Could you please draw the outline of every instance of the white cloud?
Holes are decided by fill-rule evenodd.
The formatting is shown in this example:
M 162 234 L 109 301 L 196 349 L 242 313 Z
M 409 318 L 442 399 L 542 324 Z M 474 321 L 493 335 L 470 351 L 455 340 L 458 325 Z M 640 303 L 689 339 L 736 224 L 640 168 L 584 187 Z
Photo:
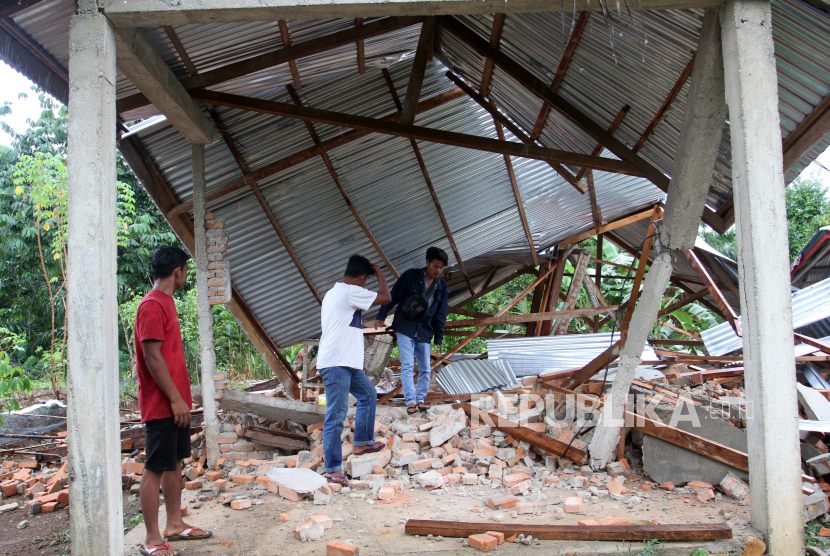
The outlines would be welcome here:
M 7 102 L 11 102 L 11 114 L 0 117 L 5 122 L 18 133 L 24 132 L 28 127 L 27 119 L 35 120 L 40 116 L 41 109 L 37 93 L 30 88 L 35 84 L 2 61 L 0 63 L 0 106 Z M 10 146 L 14 138 L 0 129 L 0 145 Z M 28 98 L 18 98 L 19 93 L 26 93 Z

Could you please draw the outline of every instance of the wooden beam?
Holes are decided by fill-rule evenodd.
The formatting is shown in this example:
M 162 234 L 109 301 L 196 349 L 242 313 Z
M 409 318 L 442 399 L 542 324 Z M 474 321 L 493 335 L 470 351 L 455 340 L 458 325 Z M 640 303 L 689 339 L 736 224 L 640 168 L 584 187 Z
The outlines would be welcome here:
M 550 88 L 551 92 L 556 93 L 560 87 L 579 42 L 590 15 L 590 11 L 581 11 L 575 23 L 565 50 L 561 59 Z M 546 100 L 540 111 L 531 133 L 531 138 L 535 141 L 540 135 L 550 110 L 551 106 Z
M 469 403 L 464 402 L 453 405 L 454 409 L 462 409 L 472 421 L 474 419 L 483 424 L 488 425 L 501 431 L 520 441 L 527 442 L 534 447 L 556 456 L 564 457 L 579 465 L 583 465 L 587 462 L 588 456 L 587 452 L 575 448 L 567 443 L 520 425 L 516 422 L 502 417 L 495 413 L 486 411 Z
M 529 145 L 537 145 L 521 129 L 495 108 L 493 104 L 487 101 L 462 80 L 449 70 L 445 75 L 459 87 L 463 91 L 474 100 L 523 143 Z M 585 186 L 568 171 L 565 167 L 560 164 L 548 162 L 551 167 L 570 184 L 574 187 L 581 193 L 585 193 L 587 190 Z
M 172 26 L 163 26 L 164 30 L 188 72 L 190 76 L 194 76 L 198 74 L 198 71 L 195 66 Z
M 603 250 L 603 243 L 604 235 L 598 234 L 596 242 L 596 249 L 597 257 L 591 260 L 596 263 L 595 272 L 595 287 L 597 292 L 601 295 L 601 281 L 602 277 L 601 273 Z M 594 333 L 598 333 L 601 326 L 597 318 L 597 323 L 594 329 Z
M 700 260 L 706 268 L 713 276 L 713 278 L 717 278 L 716 282 L 718 286 L 724 288 L 735 296 L 740 301 L 740 293 L 739 289 L 723 271 L 706 256 L 699 256 Z M 693 248 L 696 254 L 700 255 L 704 253 L 697 248 Z
M 575 308 L 587 266 L 590 260 L 590 253 L 586 250 L 582 250 L 577 256 L 577 260 L 574 265 L 574 272 L 567 293 L 564 297 L 561 312 L 565 313 Z M 565 315 L 556 318 L 551 330 L 551 335 L 561 335 L 567 333 L 568 326 L 571 318 Z M 590 315 L 586 313 L 586 314 L 575 315 L 581 317 Z M 551 292 L 554 294 L 559 294 L 561 299 L 561 292 Z M 595 315 L 601 313 L 592 313 L 591 316 Z
M 805 344 L 815 348 L 825 353 L 830 354 L 830 344 L 824 341 L 819 339 L 815 339 L 798 333 L 794 333 L 794 336 L 797 341 Z
M 622 346 L 622 341 L 618 340 L 591 361 L 574 373 L 564 381 L 563 388 L 573 389 L 579 386 L 604 369 L 613 361 L 618 357 Z
M 291 42 L 289 33 L 287 23 L 283 18 L 278 21 L 281 36 L 284 48 L 291 48 Z M 301 83 L 298 69 L 295 58 L 288 61 L 295 87 L 301 88 Z
M 631 317 L 635 310 L 646 268 L 648 263 L 654 236 L 656 234 L 653 225 L 656 221 L 662 219 L 663 211 L 661 205 L 655 205 L 651 219 L 650 224 L 646 229 L 646 236 L 642 245 L 642 249 L 639 260 L 631 293 L 624 313 L 620 313 L 620 328 L 623 339 L 627 334 L 628 328 Z
M 579 318 L 602 314 L 615 312 L 619 307 L 615 305 L 603 307 L 573 308 L 568 308 L 556 311 L 505 315 L 471 319 L 447 321 L 445 329 L 453 329 L 457 328 L 487 326 L 523 323 L 539 322 L 554 319 L 564 319 Z
M 251 172 L 250 179 L 258 181 L 333 149 L 367 136 L 370 132 L 362 131 L 349 131 L 281 159 Z M 444 93 L 439 94 L 419 104 L 419 113 L 428 111 L 458 98 L 464 94 L 460 89 L 453 89 Z M 212 202 L 237 190 L 247 185 L 248 181 L 244 176 L 207 193 L 207 201 Z M 192 210 L 192 200 L 177 205 L 170 210 L 168 216 L 174 216 Z M 385 118 L 391 121 L 396 121 L 400 114 L 396 113 Z
M 473 318 L 489 318 L 494 316 L 494 315 L 477 311 L 465 309 L 464 307 L 448 306 L 448 313 L 453 314 L 472 317 Z
M 690 332 L 682 328 L 675 326 L 670 323 L 663 320 L 658 320 L 657 323 L 670 329 L 680 334 L 690 337 L 690 338 L 700 340 L 701 338 L 699 334 Z
M 65 82 L 69 83 L 69 75 L 62 65 L 47 52 L 11 19 L 0 19 L 0 29 L 2 29 L 31 53 L 35 57 Z M 17 7 L 19 4 L 15 2 L 8 9 Z
M 358 70 L 360 75 L 365 75 L 365 61 L 364 40 L 359 38 L 356 42 L 357 56 Z M 355 26 L 360 28 L 363 24 L 363 17 L 359 17 L 355 19 Z
M 545 282 L 542 282 L 534 289 L 530 312 L 532 314 L 536 314 L 541 311 L 543 296 L 544 298 Z M 536 329 L 540 324 L 534 323 L 528 323 L 526 329 L 526 337 L 533 337 Z M 546 261 L 539 269 L 539 273 L 545 272 L 551 265 L 551 261 Z
M 388 135 L 454 146 L 487 152 L 562 163 L 583 165 L 600 170 L 638 176 L 644 174 L 628 162 L 529 145 L 525 145 L 477 136 L 412 125 L 407 125 L 385 119 L 378 119 L 304 107 L 302 108 L 289 104 L 206 90 L 197 90 L 192 92 L 193 98 L 200 101 L 244 110 L 350 128 Z
M 685 297 L 671 304 L 658 312 L 657 316 L 660 317 L 667 315 L 691 303 L 704 297 L 709 293 L 707 289 L 702 289 L 692 294 L 684 296 Z
M 545 294 L 542 305 L 542 311 L 547 312 L 553 311 L 557 307 L 565 270 L 567 259 L 573 251 L 573 248 L 569 248 L 561 253 L 555 264 L 555 270 L 550 279 L 546 287 Z M 546 336 L 551 334 L 553 324 L 553 320 L 547 320 L 542 322 L 541 326 L 537 326 L 534 332 L 534 336 Z
M 400 119 L 400 123 L 406 125 L 410 125 L 414 123 L 417 104 L 418 104 L 427 62 L 430 55 L 433 37 L 436 25 L 436 21 L 434 16 L 427 16 L 423 21 L 418 44 L 411 71 L 406 94 L 404 101 Z
M 564 541 L 617 541 L 640 542 L 659 540 L 664 541 L 688 541 L 697 542 L 732 538 L 732 531 L 728 523 L 680 524 L 638 525 L 572 525 L 526 524 L 507 522 L 494 524 L 490 522 L 472 523 L 453 521 L 445 521 L 410 519 L 405 526 L 405 533 L 409 535 L 453 537 L 466 538 L 475 534 L 482 534 L 488 531 L 497 530 L 507 536 L 514 536 L 520 534 L 529 535 L 534 539 Z
M 492 48 L 497 48 L 500 41 L 502 31 L 505 17 L 505 13 L 495 13 L 493 20 L 489 43 Z M 493 69 L 493 61 L 489 58 L 485 58 L 485 63 L 480 87 L 479 91 L 482 97 L 487 97 L 489 93 Z
M 530 251 L 534 266 L 538 266 L 539 262 L 532 234 L 519 187 L 510 156 L 504 154 L 504 159 L 510 182 L 514 192 L 514 196 Z M 498 119 L 494 119 L 494 124 L 496 128 L 498 139 L 505 142 L 505 135 L 501 124 Z
M 630 105 L 625 105 L 618 113 L 607 130 L 609 134 L 613 134 L 619 127 L 626 116 L 630 109 Z M 600 155 L 604 149 L 604 146 L 599 142 L 591 153 L 595 156 Z M 588 173 L 589 169 L 583 168 L 576 174 L 576 179 L 580 180 Z
M 136 137 L 128 137 L 121 140 L 118 148 L 127 162 L 144 186 L 148 194 L 162 212 L 173 230 L 188 250 L 193 253 L 195 240 L 192 221 L 183 214 L 171 217 L 165 216 L 169 208 L 176 205 L 177 200 L 152 160 Z M 299 396 L 299 389 L 296 385 L 296 378 L 288 367 L 284 366 L 275 354 L 278 350 L 260 324 L 237 290 L 232 287 L 232 297 L 228 307 L 258 351 L 262 354 L 270 368 L 283 382 L 295 398 Z
M 339 177 L 335 170 L 327 153 L 322 153 L 321 157 L 346 204 L 366 236 L 372 244 L 378 254 L 396 279 L 400 277 L 400 275 L 377 241 L 372 233 L 352 202 Z M 312 123 L 305 120 L 305 124 L 314 143 L 319 145 L 321 141 Z M 289 85 L 286 88 L 294 103 L 298 106 L 302 106 L 302 101 L 294 88 Z
M 656 113 L 654 117 L 635 145 L 633 149 L 635 153 L 639 151 L 659 124 L 665 114 L 675 99 L 682 89 L 685 83 L 693 71 L 695 59 L 693 54 L 674 86 L 661 106 Z
M 438 196 L 417 143 L 414 139 L 410 139 L 410 143 L 435 206 L 449 243 L 459 266 L 471 295 L 476 295 L 476 291 L 473 287 L 468 275 L 453 235 L 440 203 Z
M 593 174 L 593 170 L 588 170 L 588 188 L 590 195 L 590 200 L 592 217 L 596 231 L 602 228 L 602 213 L 597 201 L 594 178 Z
M 394 31 L 420 23 L 424 17 L 390 17 L 378 20 L 368 24 L 300 43 L 224 66 L 181 80 L 181 85 L 188 91 L 214 85 L 292 61 L 311 56 L 355 42 L 361 39 L 367 39 L 387 34 Z M 119 100 L 116 104 L 118 114 L 151 104 L 149 100 L 140 93 Z
M 819 103 L 819 104 L 787 137 L 783 142 L 783 164 L 785 173 L 808 151 L 830 131 L 830 94 Z
M 661 339 L 648 339 L 647 342 L 651 345 L 663 346 L 668 345 L 688 346 L 695 347 L 700 347 L 704 346 L 703 341 L 699 340 L 683 340 Z
M 560 242 L 561 245 L 575 244 L 599 234 L 604 234 L 623 226 L 651 217 L 654 212 L 653 208 L 648 209 L 619 219 L 603 226 L 598 229 L 593 229 L 571 237 Z
M 741 326 L 737 316 L 731 306 L 726 299 L 693 250 L 689 249 L 685 249 L 684 254 L 691 264 L 693 268 L 705 285 L 721 312 L 729 322 L 737 335 L 742 336 Z

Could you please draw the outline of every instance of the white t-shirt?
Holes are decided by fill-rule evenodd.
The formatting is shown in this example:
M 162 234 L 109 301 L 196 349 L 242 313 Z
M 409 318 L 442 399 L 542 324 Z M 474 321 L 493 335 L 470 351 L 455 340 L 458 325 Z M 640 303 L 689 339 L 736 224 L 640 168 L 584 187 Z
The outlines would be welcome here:
M 363 369 L 364 353 L 362 311 L 369 309 L 376 298 L 376 293 L 361 287 L 338 282 L 332 289 L 327 292 L 323 300 L 321 312 L 322 333 L 318 352 L 317 369 L 340 366 Z

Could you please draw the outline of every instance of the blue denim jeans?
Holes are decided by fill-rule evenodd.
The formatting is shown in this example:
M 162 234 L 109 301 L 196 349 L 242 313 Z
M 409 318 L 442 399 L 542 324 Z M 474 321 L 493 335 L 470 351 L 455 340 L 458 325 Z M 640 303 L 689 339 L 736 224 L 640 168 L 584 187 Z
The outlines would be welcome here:
M 418 342 L 408 336 L 398 333 L 397 338 L 401 361 L 401 381 L 406 404 L 419 403 L 423 402 L 428 392 L 431 373 L 430 350 L 430 344 L 425 342 Z M 419 371 L 417 385 L 417 392 L 414 382 L 414 362 L 417 357 Z
M 346 367 L 330 367 L 319 369 L 325 388 L 327 406 L 323 430 L 323 443 L 326 473 L 332 473 L 342 470 L 342 453 L 341 436 L 348 409 L 349 392 L 357 399 L 353 447 L 373 445 L 377 394 L 375 387 L 362 370 Z

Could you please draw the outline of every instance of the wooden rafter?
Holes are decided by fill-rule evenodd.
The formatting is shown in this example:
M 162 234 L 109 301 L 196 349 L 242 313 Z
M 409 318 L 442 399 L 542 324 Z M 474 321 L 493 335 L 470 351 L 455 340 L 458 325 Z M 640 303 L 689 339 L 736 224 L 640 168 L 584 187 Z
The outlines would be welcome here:
M 198 75 L 198 71 L 195 66 L 172 26 L 163 26 L 164 30 L 190 75 L 191 76 Z
M 322 298 L 308 275 L 268 204 L 261 192 L 255 180 L 251 179 L 247 165 L 242 158 L 234 144 L 227 130 L 221 121 L 215 110 L 211 109 L 209 113 L 244 177 L 248 178 L 248 183 L 257 200 L 265 213 L 274 230 L 278 235 L 284 247 L 312 293 L 317 301 L 322 305 Z
M 642 177 L 644 173 L 629 162 L 527 145 L 420 126 L 407 125 L 385 119 L 378 119 L 304 107 L 298 107 L 294 105 L 202 89 L 191 93 L 194 99 L 208 103 L 267 114 L 362 130 L 377 133 L 489 152 L 527 158 L 570 164 L 584 165 L 600 170 Z
M 278 21 L 281 36 L 284 47 L 289 49 L 291 46 L 291 42 L 287 22 L 282 19 Z M 301 82 L 296 60 L 294 59 L 288 61 L 295 87 L 301 88 Z
M 584 250 L 578 253 L 577 259 L 574 265 L 574 273 L 568 291 L 563 300 L 562 312 L 566 312 L 574 309 L 577 301 L 579 292 L 582 286 L 582 280 L 590 260 L 590 253 Z M 571 317 L 565 316 L 557 318 L 552 327 L 551 335 L 561 335 L 567 333 L 567 331 Z M 593 316 L 600 313 L 586 313 L 574 316 Z M 553 292 L 554 294 L 561 292 Z
M 477 286 L 475 286 L 475 294 L 479 294 L 482 290 L 488 287 L 492 280 L 495 276 L 500 267 L 498 266 L 493 266 L 490 270 L 481 280 Z
M 459 87 L 463 91 L 474 100 L 515 136 L 524 143 L 528 145 L 535 145 L 536 143 L 517 126 L 499 111 L 489 102 L 484 99 L 481 95 L 477 93 L 461 79 L 449 70 L 445 75 Z M 547 163 L 570 184 L 574 187 L 581 193 L 585 193 L 587 190 L 584 185 L 563 166 L 560 164 L 549 162 Z
M 557 92 L 564 78 L 571 60 L 581 37 L 590 15 L 590 11 L 582 11 L 578 17 L 559 65 L 550 88 L 553 93 Z M 531 134 L 531 138 L 535 141 L 541 133 L 550 110 L 551 106 L 548 102 L 544 102 L 537 119 Z
M 542 311 L 549 312 L 555 310 L 557 307 L 561 290 L 567 260 L 574 250 L 572 246 L 563 251 L 559 256 L 554 264 L 555 271 L 551 274 L 544 296 L 542 306 Z M 554 320 L 547 320 L 542 322 L 541 326 L 537 326 L 534 335 L 537 336 L 547 336 L 551 334 Z
M 619 356 L 623 341 L 619 340 L 612 345 L 580 369 L 567 378 L 562 385 L 562 388 L 573 389 L 585 382 L 602 370 Z
M 60 64 L 23 30 L 15 24 L 12 19 L 0 19 L 0 28 L 7 32 L 10 36 L 16 40 L 34 56 L 65 82 L 69 83 L 69 74 Z
M 784 173 L 786 172 L 808 151 L 830 131 L 830 95 L 828 95 L 787 137 L 783 142 Z
M 505 17 L 505 13 L 498 13 L 494 15 L 493 24 L 491 29 L 490 44 L 491 48 L 497 48 L 500 41 L 502 31 Z M 488 97 L 493 69 L 493 63 L 490 58 L 486 58 L 479 92 L 484 97 Z
M 436 21 L 434 16 L 427 16 L 423 22 L 406 92 L 401 113 L 400 123 L 406 125 L 410 125 L 414 123 L 416 109 L 419 99 L 425 73 L 427 63 L 431 53 L 433 36 L 436 26 Z
M 380 36 L 421 22 L 423 17 L 389 17 L 329 35 L 297 44 L 231 64 L 181 80 L 182 85 L 188 90 L 211 86 L 288 62 L 317 54 L 364 39 Z M 138 94 L 119 100 L 116 104 L 118 114 L 151 104 L 144 95 Z
M 635 153 L 639 151 L 659 124 L 675 99 L 682 89 L 694 69 L 695 55 L 693 55 L 689 61 L 672 89 L 639 139 L 633 149 Z
M 327 153 L 322 153 L 321 156 L 331 176 L 353 216 L 387 267 L 396 279 L 401 277 L 379 244 L 352 202 L 339 177 L 335 170 L 331 161 Z M 311 122 L 306 121 L 305 124 L 315 144 L 321 144 L 320 138 Z M 302 102 L 294 88 L 289 85 L 285 87 L 296 105 L 302 106 Z
M 648 209 L 622 218 L 602 226 L 598 229 L 593 229 L 571 237 L 559 242 L 563 245 L 578 243 L 584 240 L 599 234 L 604 234 L 623 226 L 651 217 L 653 213 L 653 208 Z
M 661 205 L 655 205 L 650 221 L 650 225 L 646 229 L 646 235 L 644 239 L 632 289 L 625 312 L 620 314 L 620 327 L 623 338 L 625 338 L 631 318 L 635 310 L 641 286 L 649 260 L 649 257 L 655 233 L 652 224 L 661 219 L 663 215 L 663 211 Z
M 533 296 L 530 313 L 535 314 L 540 312 L 545 289 L 545 282 L 541 282 L 536 288 L 533 293 Z M 532 337 L 538 325 L 535 323 L 528 323 L 525 336 Z M 552 261 L 547 261 L 539 267 L 539 274 L 544 273 L 550 266 Z
M 321 154 L 367 136 L 370 132 L 353 130 L 342 134 L 292 154 L 252 172 L 250 178 L 258 181 Z M 464 94 L 460 89 L 453 89 L 444 93 L 439 94 L 420 103 L 418 109 L 419 113 L 425 112 L 458 98 Z M 242 177 L 207 193 L 207 201 L 212 202 L 247 185 L 247 179 Z M 174 216 L 192 210 L 192 200 L 175 206 L 167 215 Z M 399 116 L 399 112 L 384 118 L 391 121 L 396 121 Z
M 358 69 L 360 75 L 365 75 L 365 61 L 364 40 L 359 38 L 356 42 L 357 57 Z M 363 25 L 363 17 L 359 17 L 355 19 L 355 26 L 359 27 Z
M 703 264 L 692 249 L 687 249 L 683 251 L 695 271 L 704 283 L 709 292 L 722 313 L 729 322 L 738 336 L 742 336 L 742 331 L 738 317 L 728 302 Z
M 630 110 L 630 106 L 625 105 L 618 113 L 607 130 L 609 134 L 613 134 L 618 128 Z M 602 153 L 604 146 L 598 143 L 592 152 L 592 155 L 598 156 Z M 576 175 L 576 180 L 581 180 L 587 173 L 590 170 L 586 168 L 582 168 Z
M 671 304 L 658 312 L 657 316 L 660 317 L 667 315 L 691 303 L 704 297 L 709 293 L 707 289 L 702 289 L 692 294 L 684 296 L 683 298 Z
M 600 230 L 602 226 L 602 214 L 600 206 L 598 205 L 594 179 L 593 170 L 589 170 L 587 175 L 588 187 L 590 198 L 591 209 L 593 222 L 596 230 Z
M 528 243 L 534 266 L 539 264 L 534 241 L 527 217 L 524 205 L 510 156 L 504 155 L 505 164 L 514 194 L 515 199 L 523 227 Z M 494 122 L 499 140 L 504 141 L 505 139 L 503 128 L 499 120 L 494 118 Z
M 495 316 L 484 318 L 469 319 L 453 321 L 448 321 L 446 325 L 446 329 L 451 329 L 477 326 L 475 327 L 509 324 L 531 323 L 554 319 L 568 319 L 586 317 L 600 314 L 613 313 L 619 307 L 612 305 L 613 306 L 581 308 L 569 307 L 555 311 L 509 315 Z

